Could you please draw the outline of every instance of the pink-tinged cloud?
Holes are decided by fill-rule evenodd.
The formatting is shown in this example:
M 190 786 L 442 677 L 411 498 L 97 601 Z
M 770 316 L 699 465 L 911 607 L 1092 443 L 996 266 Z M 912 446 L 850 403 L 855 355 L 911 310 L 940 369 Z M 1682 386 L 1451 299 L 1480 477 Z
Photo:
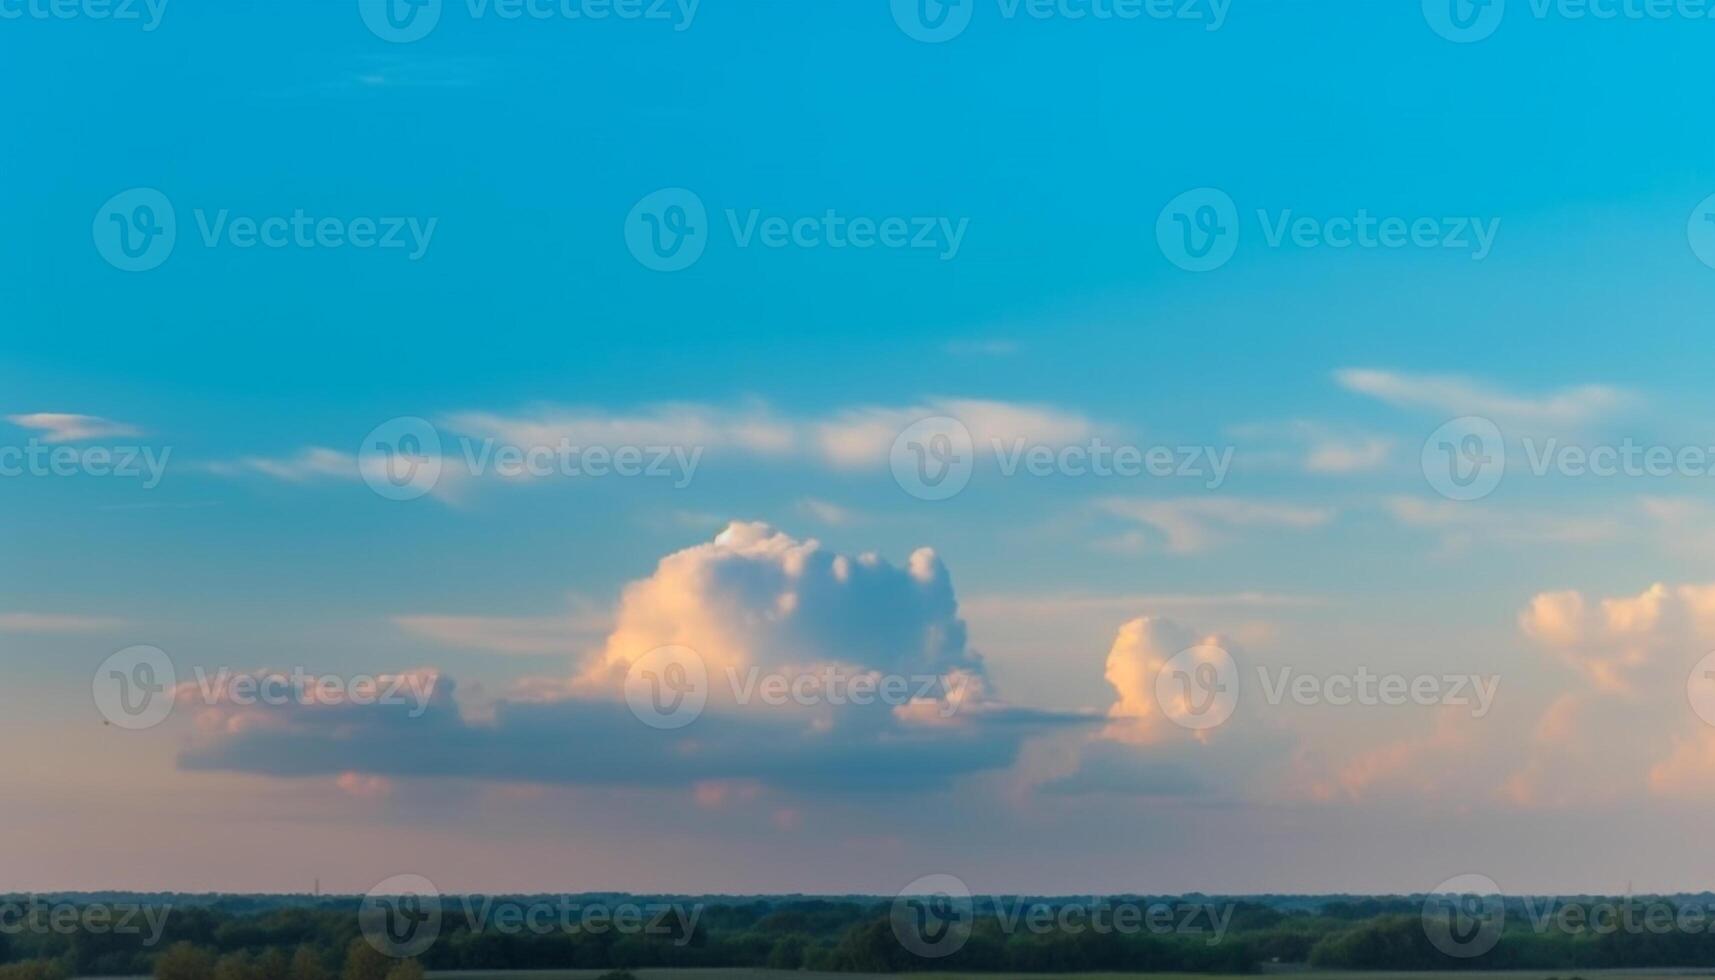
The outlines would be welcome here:
M 1715 679 L 1699 677 L 1696 668 L 1715 646 L 1715 586 L 1698 584 L 1674 586 L 1658 583 L 1634 595 L 1594 599 L 1573 591 L 1537 594 L 1519 616 L 1520 630 L 1555 663 L 1571 670 L 1576 686 L 1556 697 L 1539 717 L 1521 762 L 1505 783 L 1502 796 L 1523 806 L 1561 806 L 1620 799 L 1646 793 L 1664 797 L 1708 797 L 1715 794 Z M 1606 774 L 1600 780 L 1588 778 L 1594 769 Z
M 717 805 L 749 786 L 821 791 L 940 788 L 961 775 L 1007 767 L 1032 733 L 1088 723 L 1086 718 L 1011 707 L 996 698 L 980 657 L 968 647 L 950 576 L 933 552 L 921 548 L 899 567 L 871 554 L 845 556 L 758 524 L 738 523 L 709 541 L 664 557 L 652 574 L 625 589 L 606 642 L 570 676 L 526 681 L 515 695 L 471 711 L 457 701 L 453 680 L 434 674 L 432 695 L 418 711 L 387 705 L 309 703 L 242 707 L 219 697 L 195 745 L 180 759 L 186 768 L 232 770 L 294 776 L 351 773 L 389 778 L 458 777 L 516 782 L 692 787 L 698 805 Z M 707 707 L 684 730 L 661 730 L 646 724 L 625 699 L 631 666 L 663 645 L 692 649 L 707 668 Z M 904 703 L 836 698 L 828 680 L 896 676 L 910 680 Z M 814 678 L 811 703 L 770 703 L 752 694 L 753 675 Z

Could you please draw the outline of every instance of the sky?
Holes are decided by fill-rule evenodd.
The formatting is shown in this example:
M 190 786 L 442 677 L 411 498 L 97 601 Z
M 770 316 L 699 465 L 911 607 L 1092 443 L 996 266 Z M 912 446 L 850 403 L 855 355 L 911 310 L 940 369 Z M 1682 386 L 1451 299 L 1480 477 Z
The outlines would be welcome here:
M 1513 891 L 1697 890 L 1715 875 L 1702 834 L 1715 776 L 1715 578 L 1707 319 L 1715 299 L 1715 174 L 1705 67 L 1712 21 L 1696 2 L 1413 4 L 1105 0 L 795 3 L 444 0 L 419 8 L 356 0 L 310 4 L 1 0 L 0 174 L 0 728 L 20 750 L 0 758 L 0 821 L 29 846 L 0 853 L 3 888 L 356 892 L 408 872 L 451 890 L 888 893 L 933 873 L 997 893 L 1416 892 L 1476 872 Z M 240 680 L 319 677 L 258 704 Z M 892 699 L 841 696 L 852 677 L 898 679 Z

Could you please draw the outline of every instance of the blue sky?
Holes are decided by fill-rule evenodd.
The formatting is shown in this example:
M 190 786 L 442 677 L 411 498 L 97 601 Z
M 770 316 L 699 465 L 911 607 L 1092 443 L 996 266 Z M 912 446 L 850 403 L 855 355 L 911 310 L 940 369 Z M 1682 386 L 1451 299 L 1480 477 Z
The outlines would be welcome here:
M 426 39 L 392 44 L 367 29 L 354 1 L 303 8 L 173 1 L 155 27 L 88 17 L 0 19 L 0 77 L 9 87 L 0 218 L 6 325 L 0 358 L 0 447 L 54 434 L 39 413 L 91 416 L 117 429 L 68 443 L 171 447 L 162 484 L 83 476 L 0 479 L 0 661 L 19 679 L 0 694 L 0 715 L 54 739 L 57 769 L 0 768 L 42 802 L 0 801 L 26 827 L 72 813 L 39 854 L 0 858 L 21 885 L 292 888 L 302 869 L 261 859 L 235 871 L 189 861 L 197 839 L 267 809 L 269 835 L 314 834 L 350 888 L 411 868 L 412 857 L 352 858 L 388 832 L 431 849 L 462 840 L 482 855 L 435 870 L 470 887 L 552 887 L 578 873 L 605 887 L 853 891 L 949 869 L 995 889 L 1420 889 L 1480 865 L 1523 887 L 1690 886 L 1675 847 L 1693 824 L 1682 792 L 1702 729 L 1675 688 L 1702 637 L 1692 588 L 1708 579 L 1706 477 L 1528 478 L 1520 439 L 1708 446 L 1705 323 L 1715 287 L 1686 230 L 1715 183 L 1708 143 L 1707 18 L 1574 18 L 1514 0 L 1494 36 L 1464 45 L 1437 36 L 1418 5 L 1235 3 L 1215 31 L 1207 19 L 1010 18 L 988 0 L 957 39 L 925 45 L 904 33 L 886 4 L 701 3 L 692 21 L 504 18 L 450 2 Z M 149 643 L 190 664 L 382 672 L 431 667 L 457 680 L 463 709 L 549 675 L 584 679 L 623 645 L 627 583 L 665 583 L 659 562 L 688 548 L 722 568 L 775 558 L 715 544 L 729 521 L 764 521 L 792 541 L 907 567 L 916 548 L 934 548 L 971 637 L 940 667 L 969 667 L 1036 728 L 971 735 L 998 763 L 948 768 L 933 813 L 1007 804 L 967 839 L 938 837 L 908 787 L 857 798 L 750 772 L 703 790 L 642 785 L 577 829 L 556 816 L 606 797 L 574 778 L 404 773 L 377 762 L 287 779 L 228 745 L 233 771 L 197 769 L 208 734 L 178 720 L 145 733 L 90 733 L 89 676 L 117 648 Z M 1431 711 L 1312 712 L 1253 720 L 1294 750 L 1277 759 L 1251 734 L 1191 739 L 1091 734 L 1128 701 L 1112 680 L 1121 625 L 1140 616 L 1230 638 L 1241 663 L 1500 673 L 1503 708 L 1460 745 L 1507 745 L 1515 759 L 1455 775 L 1412 769 L 1443 732 Z M 707 458 L 688 488 L 647 480 L 475 480 L 407 503 L 369 493 L 353 460 L 367 431 L 401 415 L 428 418 L 446 435 L 541 426 L 579 433 L 706 423 Z M 1217 489 L 1182 480 L 976 477 L 958 498 L 933 504 L 901 491 L 882 454 L 852 460 L 829 449 L 830 430 L 943 414 L 993 417 L 1002 406 L 1024 413 L 970 426 L 976 434 L 1234 449 L 1233 474 Z M 1582 871 L 1522 844 L 1535 831 L 1569 851 L 1597 838 L 1602 801 L 1562 798 L 1549 761 L 1522 760 L 1551 715 L 1652 704 L 1651 691 L 1690 722 L 1603 758 L 1652 796 L 1638 843 Z M 955 258 L 920 249 L 740 248 L 726 215 L 916 217 L 964 224 Z M 204 246 L 197 223 L 228 215 L 434 221 L 419 261 L 396 249 Z M 1369 215 L 1493 222 L 1493 250 L 1269 247 L 1266 220 Z M 1418 466 L 1423 440 L 1449 418 L 1493 416 L 1509 442 L 1508 478 L 1489 499 L 1448 507 Z M 1640 597 L 1657 581 L 1687 610 L 1650 635 L 1651 680 L 1613 678 L 1635 639 L 1612 622 L 1549 630 L 1537 596 Z M 625 246 L 632 206 L 665 187 L 691 190 L 708 208 L 707 253 L 681 273 L 646 269 Z M 1217 188 L 1235 203 L 1240 244 L 1218 270 L 1185 272 L 1155 242 L 1164 205 L 1192 188 Z M 179 241 L 158 269 L 122 272 L 96 247 L 103 203 L 132 188 L 158 189 L 175 208 Z M 1110 742 L 1195 773 L 1201 793 L 1055 794 L 1053 773 L 1115 758 Z M 162 856 L 126 862 L 85 845 L 112 829 L 90 800 L 115 777 L 136 790 Z M 938 631 L 948 623 L 867 598 L 830 606 L 808 643 L 835 660 L 869 616 Z M 1421 813 L 1459 823 L 1480 844 L 1399 855 Z M 1384 762 L 1340 757 L 1342 745 L 1396 740 L 1405 771 L 1392 782 L 1349 775 Z M 557 616 L 574 623 L 550 650 L 496 652 L 495 632 L 543 633 Z M 787 449 L 758 450 L 739 429 L 754 423 L 790 433 Z M 1137 843 L 1073 829 L 1140 822 L 1156 831 Z M 1016 857 L 1013 843 L 1052 835 L 1041 857 Z M 1352 865 L 1344 839 L 1391 855 Z M 730 596 L 698 609 L 752 614 Z

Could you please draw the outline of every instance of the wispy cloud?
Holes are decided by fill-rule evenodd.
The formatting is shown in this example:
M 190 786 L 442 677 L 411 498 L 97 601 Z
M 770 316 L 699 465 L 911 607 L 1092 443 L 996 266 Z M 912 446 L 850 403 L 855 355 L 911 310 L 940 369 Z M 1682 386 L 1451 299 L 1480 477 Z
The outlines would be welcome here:
M 1633 399 L 1627 392 L 1612 386 L 1593 384 L 1564 388 L 1542 394 L 1530 395 L 1504 391 L 1460 376 L 1413 374 L 1386 370 L 1351 368 L 1335 372 L 1335 379 L 1343 388 L 1400 407 L 1429 409 L 1450 416 L 1484 416 L 1506 426 L 1571 425 L 1587 422 L 1624 406 Z
M 261 475 L 287 482 L 299 483 L 328 478 L 357 478 L 361 475 L 355 455 L 321 447 L 309 447 L 289 457 L 246 457 L 233 461 L 204 464 L 207 471 L 224 476 Z
M 1002 357 L 1017 354 L 1022 350 L 1022 345 L 1014 340 L 992 338 L 988 339 L 966 339 L 950 341 L 943 346 L 947 353 L 958 356 Z
M 1156 501 L 1109 497 L 1098 504 L 1105 512 L 1146 526 L 1164 539 L 1166 550 L 1175 554 L 1198 553 L 1230 540 L 1237 529 L 1279 529 L 1302 530 L 1323 526 L 1335 517 L 1333 508 L 1312 507 L 1235 498 L 1180 498 Z M 1125 550 L 1139 550 L 1149 547 L 1148 537 L 1134 533 L 1106 542 L 1108 546 Z
M 799 501 L 797 507 L 799 511 L 824 524 L 832 526 L 843 526 L 851 524 L 858 520 L 858 515 L 850 509 L 827 501 L 812 498 Z
M 1264 423 L 1236 426 L 1228 430 L 1235 438 L 1262 442 L 1260 449 L 1243 453 L 1246 458 L 1323 475 L 1340 475 L 1379 470 L 1389 462 L 1397 441 L 1392 437 L 1340 428 L 1303 419 L 1277 423 Z
M 1599 515 L 1566 515 L 1479 505 L 1468 502 L 1405 496 L 1388 497 L 1383 503 L 1385 511 L 1401 526 L 1431 530 L 1439 535 L 1442 548 L 1449 553 L 1462 552 L 1481 542 L 1582 545 L 1620 540 L 1628 534 L 1626 523 L 1616 519 L 1608 507 Z
M 96 416 L 65 413 L 31 413 L 6 416 L 7 420 L 18 426 L 40 432 L 43 441 L 57 443 L 116 437 L 135 437 L 143 433 L 135 426 Z

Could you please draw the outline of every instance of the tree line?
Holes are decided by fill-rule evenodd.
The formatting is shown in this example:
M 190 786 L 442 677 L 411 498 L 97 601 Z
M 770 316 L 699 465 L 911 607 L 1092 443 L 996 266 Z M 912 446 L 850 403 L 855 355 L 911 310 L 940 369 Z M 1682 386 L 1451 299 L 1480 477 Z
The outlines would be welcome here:
M 1267 964 L 1306 964 L 1319 968 L 1380 970 L 1515 969 L 1561 970 L 1693 966 L 1715 962 L 1715 933 L 1710 930 L 1583 932 L 1535 928 L 1524 914 L 1510 915 L 1494 946 L 1477 956 L 1455 957 L 1436 947 L 1425 928 L 1421 898 L 1332 900 L 1314 908 L 1277 907 L 1258 901 L 1230 902 L 1225 926 L 1217 935 L 1063 927 L 1020 929 L 1018 920 L 979 902 L 962 943 L 949 955 L 926 960 L 901 944 L 889 902 L 866 900 L 773 899 L 701 905 L 689 932 L 557 929 L 517 932 L 473 920 L 457 903 L 445 903 L 438 939 L 415 959 L 391 959 L 361 937 L 356 899 L 297 901 L 277 906 L 250 897 L 167 908 L 158 934 L 0 923 L 0 980 L 67 980 L 79 977 L 150 975 L 157 980 L 422 980 L 424 971 L 549 969 L 754 968 L 865 973 L 923 971 L 1062 973 L 1100 971 L 1244 974 Z

